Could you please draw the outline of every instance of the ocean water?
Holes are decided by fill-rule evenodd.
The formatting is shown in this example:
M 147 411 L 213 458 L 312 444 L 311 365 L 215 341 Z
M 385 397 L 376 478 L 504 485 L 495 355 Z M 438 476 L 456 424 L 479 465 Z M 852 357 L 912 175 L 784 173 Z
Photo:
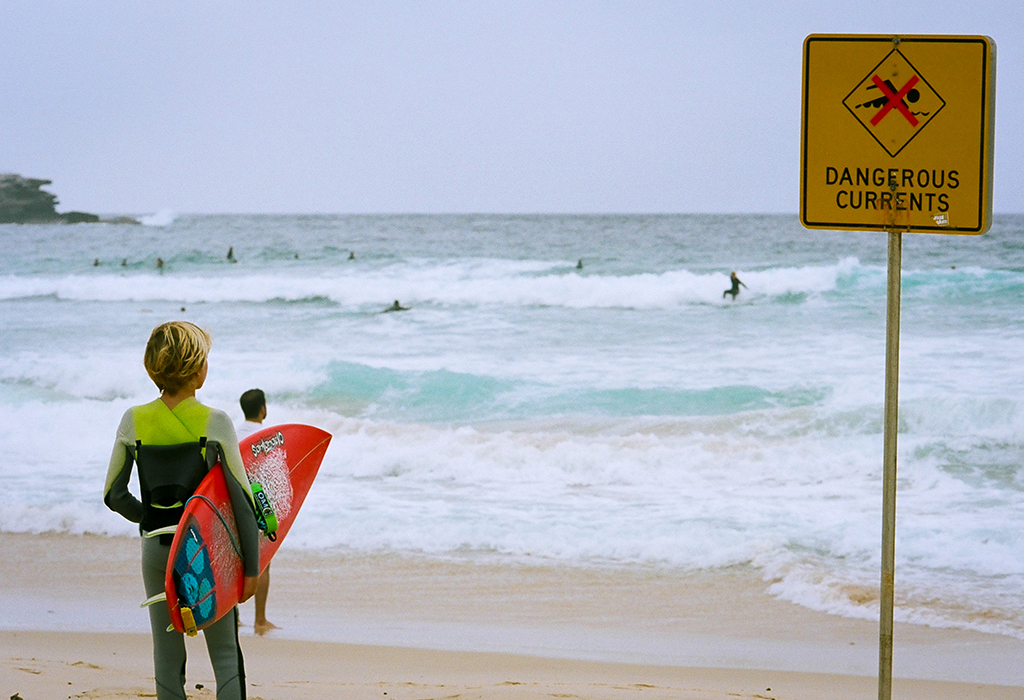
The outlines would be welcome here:
M 269 394 L 269 422 L 308 422 L 334 433 L 334 441 L 286 546 L 297 549 L 414 553 L 433 557 L 599 567 L 744 568 L 763 578 L 771 595 L 835 615 L 878 618 L 887 240 L 885 234 L 806 231 L 790 216 L 185 216 L 164 212 L 146 218 L 147 225 L 0 226 L 0 414 L 2 531 L 132 535 L 136 529 L 102 505 L 102 487 L 115 429 L 124 409 L 157 396 L 141 365 L 147 334 L 160 322 L 183 317 L 209 329 L 214 339 L 209 378 L 199 398 L 241 420 L 237 396 L 256 385 Z M 1024 636 L 1024 314 L 1024 216 L 1000 216 L 984 237 L 906 235 L 904 243 L 897 550 L 897 620 Z M 746 285 L 736 300 L 722 298 L 732 269 Z M 397 298 L 409 311 L 380 313 Z

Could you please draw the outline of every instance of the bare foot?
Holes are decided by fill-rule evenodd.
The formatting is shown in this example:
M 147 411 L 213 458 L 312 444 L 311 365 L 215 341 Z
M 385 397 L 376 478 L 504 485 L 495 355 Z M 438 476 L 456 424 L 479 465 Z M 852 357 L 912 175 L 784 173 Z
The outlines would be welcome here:
M 274 629 L 280 629 L 276 625 L 266 620 L 261 621 L 257 621 L 254 625 L 254 630 L 256 634 L 261 636 Z

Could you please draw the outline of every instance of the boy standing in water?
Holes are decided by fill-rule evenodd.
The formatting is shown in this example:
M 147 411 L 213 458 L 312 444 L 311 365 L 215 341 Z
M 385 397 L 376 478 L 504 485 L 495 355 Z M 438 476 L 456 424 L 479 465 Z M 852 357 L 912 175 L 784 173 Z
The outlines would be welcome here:
M 204 406 L 194 396 L 204 384 L 208 371 L 207 358 L 212 339 L 205 331 L 188 322 L 169 322 L 154 328 L 146 347 L 143 366 L 161 393 L 153 402 L 127 409 L 118 428 L 105 483 L 104 504 L 139 526 L 142 539 L 142 574 L 147 597 L 163 593 L 172 535 L 150 534 L 177 524 L 187 502 L 206 474 L 211 455 L 220 455 L 238 531 L 244 568 L 243 590 L 240 600 L 245 601 L 255 593 L 259 568 L 258 535 L 254 504 L 231 420 L 224 412 Z M 186 649 L 183 634 L 172 629 L 167 605 L 159 602 L 149 606 L 153 645 L 156 693 L 157 700 L 184 700 Z M 244 662 L 238 641 L 237 608 L 203 631 L 215 676 L 218 700 L 245 700 Z M 133 463 L 138 465 L 141 500 L 128 491 Z
M 240 398 L 240 403 L 245 419 L 237 428 L 237 433 L 240 440 L 262 429 L 262 423 L 267 414 L 265 395 L 261 389 L 252 389 L 243 393 Z M 260 635 L 278 627 L 266 619 L 266 605 L 269 591 L 270 573 L 269 565 L 259 577 L 255 595 L 255 616 L 254 631 Z

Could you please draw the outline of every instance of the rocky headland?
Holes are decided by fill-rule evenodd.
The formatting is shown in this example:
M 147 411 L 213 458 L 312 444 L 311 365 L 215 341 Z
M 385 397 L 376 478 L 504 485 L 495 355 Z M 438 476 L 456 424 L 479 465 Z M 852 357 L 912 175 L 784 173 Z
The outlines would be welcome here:
M 26 178 L 16 174 L 0 174 L 0 224 L 5 223 L 112 223 L 139 224 L 139 220 L 129 217 L 117 217 L 110 219 L 102 219 L 97 215 L 84 212 L 73 211 L 62 213 L 55 211 L 58 200 L 56 195 L 40 189 L 44 186 L 52 184 L 51 180 L 32 178 Z

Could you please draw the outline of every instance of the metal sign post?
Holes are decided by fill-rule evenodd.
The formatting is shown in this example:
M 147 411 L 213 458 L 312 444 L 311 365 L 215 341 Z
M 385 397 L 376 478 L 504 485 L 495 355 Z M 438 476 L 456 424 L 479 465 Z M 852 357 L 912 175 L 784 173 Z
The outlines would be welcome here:
M 904 232 L 974 235 L 985 233 L 991 224 L 995 43 L 985 36 L 808 35 L 804 45 L 803 108 L 801 155 L 801 223 L 807 228 L 888 232 L 888 261 L 883 463 L 883 511 L 882 522 L 878 699 L 890 700 L 892 692 L 899 366 L 902 238 Z
M 892 672 L 896 512 L 899 352 L 900 329 L 902 230 L 890 230 L 889 234 L 888 253 L 886 344 L 883 462 L 883 499 L 881 561 L 878 700 L 889 700 L 891 696 Z

